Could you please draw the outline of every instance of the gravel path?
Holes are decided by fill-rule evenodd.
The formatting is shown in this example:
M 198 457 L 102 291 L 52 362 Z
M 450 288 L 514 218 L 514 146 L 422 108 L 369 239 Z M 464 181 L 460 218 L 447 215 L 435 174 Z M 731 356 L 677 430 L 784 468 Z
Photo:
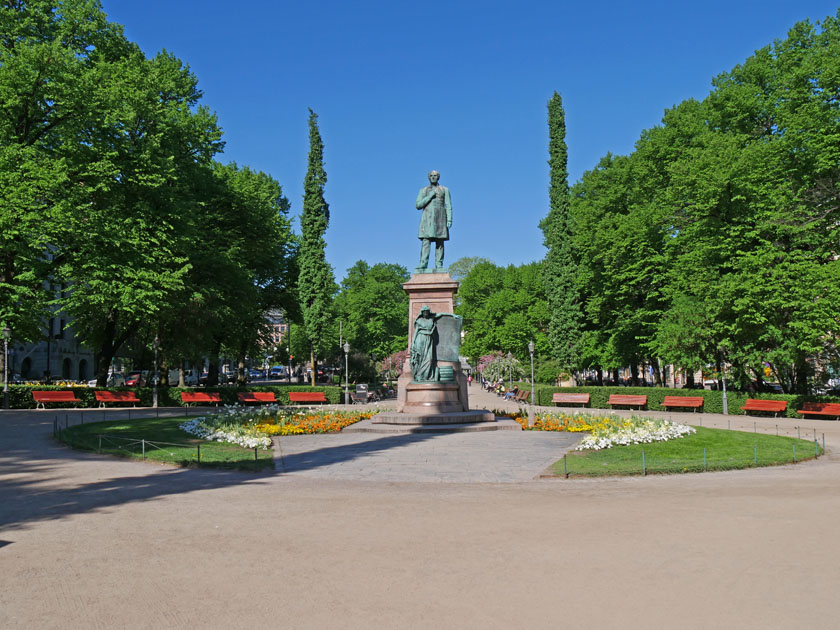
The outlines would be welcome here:
M 399 628 L 708 627 L 780 628 L 834 625 L 836 588 L 840 583 L 840 457 L 840 422 L 714 416 L 710 414 L 668 414 L 700 424 L 774 433 L 776 423 L 790 436 L 796 425 L 825 434 L 829 456 L 794 466 L 718 473 L 591 480 L 534 480 L 532 472 L 568 446 L 539 434 L 504 432 L 402 439 L 384 435 L 373 449 L 363 434 L 345 442 L 282 442 L 283 456 L 290 468 L 262 474 L 180 469 L 72 451 L 52 441 L 52 412 L 0 412 L 0 628 Z M 513 478 L 493 477 L 505 468 Z

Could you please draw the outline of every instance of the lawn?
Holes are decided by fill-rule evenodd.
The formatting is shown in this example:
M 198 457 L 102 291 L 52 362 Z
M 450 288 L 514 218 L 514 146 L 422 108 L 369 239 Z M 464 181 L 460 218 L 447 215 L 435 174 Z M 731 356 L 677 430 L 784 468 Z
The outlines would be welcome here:
M 594 476 L 629 475 L 648 473 L 666 473 L 699 472 L 706 470 L 726 470 L 794 463 L 794 445 L 796 461 L 814 458 L 816 454 L 822 454 L 822 449 L 812 441 L 786 437 L 727 430 L 696 427 L 696 434 L 669 441 L 621 446 L 600 450 L 573 451 L 552 466 L 553 473 L 557 475 Z
M 165 463 L 186 466 L 202 466 L 251 470 L 267 468 L 273 468 L 273 450 L 258 450 L 250 449 L 234 445 L 209 441 L 192 437 L 177 426 L 189 418 L 184 417 L 168 418 L 148 418 L 90 423 L 73 426 L 60 432 L 59 439 L 70 446 L 84 450 L 99 451 L 109 454 L 140 459 L 144 458 Z M 200 465 L 198 460 L 200 451 Z

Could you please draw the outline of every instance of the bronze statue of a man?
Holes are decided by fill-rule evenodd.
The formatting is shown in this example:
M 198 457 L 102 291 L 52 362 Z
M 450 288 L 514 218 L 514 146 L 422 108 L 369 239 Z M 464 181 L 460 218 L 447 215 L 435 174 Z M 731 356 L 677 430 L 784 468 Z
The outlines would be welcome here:
M 452 209 L 449 189 L 438 184 L 441 174 L 433 169 L 428 175 L 430 185 L 423 188 L 419 191 L 416 202 L 416 208 L 422 211 L 418 236 L 422 240 L 420 263 L 414 272 L 425 273 L 427 269 L 432 240 L 435 244 L 435 272 L 443 272 L 444 242 L 449 239 L 449 229 L 452 224 Z

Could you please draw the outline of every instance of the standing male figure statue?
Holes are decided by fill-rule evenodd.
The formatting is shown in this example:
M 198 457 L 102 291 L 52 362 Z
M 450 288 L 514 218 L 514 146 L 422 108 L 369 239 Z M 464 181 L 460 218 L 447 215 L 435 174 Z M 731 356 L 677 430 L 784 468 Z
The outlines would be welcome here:
M 444 242 L 449 239 L 449 229 L 452 224 L 452 209 L 449 189 L 439 185 L 440 173 L 433 169 L 428 175 L 430 185 L 420 190 L 416 202 L 416 208 L 422 211 L 418 237 L 422 241 L 420 263 L 415 272 L 422 273 L 427 271 L 431 242 L 435 242 L 435 272 L 443 272 Z

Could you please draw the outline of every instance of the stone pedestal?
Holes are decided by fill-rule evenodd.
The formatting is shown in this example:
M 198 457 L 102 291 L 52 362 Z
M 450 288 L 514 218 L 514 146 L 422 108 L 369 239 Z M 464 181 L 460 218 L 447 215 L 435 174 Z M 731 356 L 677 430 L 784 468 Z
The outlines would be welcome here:
M 451 349 L 453 356 L 439 357 L 437 363 L 439 370 L 448 374 L 451 367 L 453 380 L 426 382 L 413 382 L 410 360 L 406 360 L 398 384 L 397 411 L 377 414 L 352 430 L 385 433 L 411 433 L 431 431 L 521 430 L 516 422 L 497 421 L 493 413 L 485 410 L 469 410 L 467 377 L 462 372 L 456 352 L 458 343 L 447 342 L 446 347 Z M 423 306 L 428 306 L 434 313 L 452 313 L 454 309 L 454 296 L 459 284 L 446 273 L 414 274 L 403 286 L 409 297 L 409 348 L 412 340 L 415 321 Z M 446 334 L 454 335 L 456 331 L 449 327 Z

